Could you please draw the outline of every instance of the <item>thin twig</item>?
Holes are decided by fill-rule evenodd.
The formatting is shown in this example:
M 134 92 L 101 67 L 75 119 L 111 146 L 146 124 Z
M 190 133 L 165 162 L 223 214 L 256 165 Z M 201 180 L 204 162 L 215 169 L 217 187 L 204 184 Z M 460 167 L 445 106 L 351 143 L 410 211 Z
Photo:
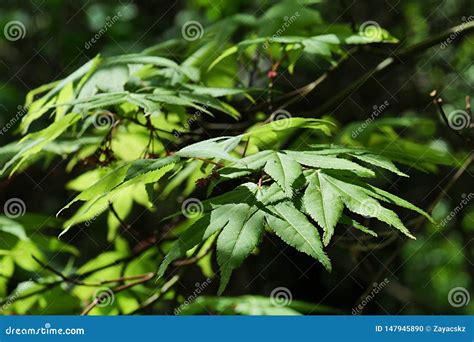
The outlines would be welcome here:
M 356 47 L 351 49 L 324 73 L 315 80 L 299 88 L 278 97 L 273 101 L 277 103 L 283 100 L 290 98 L 291 99 L 286 102 L 277 108 L 279 109 L 283 109 L 305 97 L 327 79 L 329 75 L 341 66 L 344 62 L 348 60 L 349 56 L 356 52 L 359 49 Z M 252 107 L 252 112 L 261 109 L 266 103 L 260 103 L 262 104 Z
M 249 144 L 250 140 L 250 135 L 249 137 L 246 141 L 243 152 L 242 153 L 242 158 L 244 158 L 246 154 Z
M 63 281 L 64 280 L 61 280 L 50 283 L 44 284 L 46 286 L 42 288 L 37 290 L 23 295 L 17 296 L 14 297 L 15 298 L 15 302 L 30 298 L 31 297 L 35 295 L 43 293 L 53 288 L 58 285 L 60 285 Z M 12 298 L 11 295 L 0 302 L 0 306 L 2 306 L 6 304 Z
M 128 315 L 132 315 L 137 313 L 151 306 L 155 303 L 165 294 L 166 294 L 179 279 L 181 277 L 178 275 L 174 275 L 171 279 L 164 283 L 162 287 L 154 294 L 147 299 L 136 309 L 130 313 L 128 313 Z
M 471 100 L 470 96 L 467 95 L 465 98 L 465 105 L 467 113 L 470 115 L 471 119 L 472 119 L 471 102 Z
M 463 140 L 462 134 L 459 130 L 453 129 L 451 125 L 450 124 L 449 119 L 446 114 L 443 107 L 443 101 L 436 90 L 433 90 L 430 95 L 433 97 L 433 102 L 436 106 L 440 115 L 442 118 L 446 126 L 452 131 L 462 140 Z
M 126 224 L 121 218 L 115 209 L 112 203 L 109 203 L 109 208 L 111 212 L 114 216 L 119 222 L 123 229 L 126 231 L 129 229 L 130 229 L 130 225 Z
M 46 264 L 41 261 L 36 257 L 33 254 L 32 256 L 33 260 L 39 264 L 42 267 L 59 276 L 63 281 L 69 282 L 80 285 L 80 281 L 70 278 L 64 275 L 60 272 L 54 269 L 53 267 Z
M 449 119 L 445 112 L 443 108 L 443 101 L 436 90 L 433 90 L 429 95 L 433 97 L 433 101 L 437 108 L 447 127 L 458 136 L 459 139 L 466 144 L 469 148 L 473 148 L 472 140 L 469 136 L 465 135 L 463 131 L 454 127 L 450 124 Z M 471 117 L 470 98 L 466 95 L 466 114 L 469 116 L 468 119 L 470 123 Z
M 211 243 L 204 251 L 200 251 L 200 253 L 196 254 L 196 255 L 189 258 L 175 261 L 173 263 L 174 266 L 178 267 L 190 265 L 196 263 L 207 255 L 211 251 L 213 247 L 213 243 Z
M 206 163 L 207 163 L 218 166 L 219 167 L 224 167 L 224 164 L 216 162 L 213 161 L 208 159 L 196 157 L 194 157 L 194 159 L 202 161 Z
M 115 294 L 126 290 L 138 285 L 146 283 L 154 277 L 156 273 L 150 273 L 143 275 L 141 279 L 135 282 L 127 284 L 121 285 L 111 290 Z M 85 308 L 81 314 L 82 315 L 86 315 L 94 308 L 104 299 L 110 294 L 108 293 L 103 293 L 98 296 Z
M 418 43 L 401 50 L 399 53 L 385 59 L 358 79 L 345 88 L 338 94 L 334 96 L 325 104 L 318 109 L 317 114 L 326 113 L 341 103 L 354 92 L 364 85 L 367 81 L 371 79 L 381 72 L 386 72 L 389 68 L 406 60 L 446 40 L 451 34 L 456 33 L 457 39 L 461 39 L 466 35 L 474 30 L 474 21 L 467 24 L 465 23 L 451 28 L 437 35 L 428 38 Z
M 143 274 L 139 275 L 128 276 L 124 276 L 116 278 L 104 280 L 93 283 L 87 283 L 73 277 L 69 277 L 63 274 L 59 271 L 55 269 L 51 266 L 44 263 L 34 256 L 31 257 L 44 268 L 59 276 L 63 281 L 75 284 L 75 285 L 82 286 L 97 287 L 105 284 L 116 283 L 130 280 L 134 280 L 143 278 L 144 276 Z

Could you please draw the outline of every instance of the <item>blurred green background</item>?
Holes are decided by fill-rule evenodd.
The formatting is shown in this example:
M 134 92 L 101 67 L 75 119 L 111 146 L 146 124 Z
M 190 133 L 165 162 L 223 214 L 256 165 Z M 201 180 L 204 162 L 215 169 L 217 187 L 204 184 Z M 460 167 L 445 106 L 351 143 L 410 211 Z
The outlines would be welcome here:
M 228 292 L 228 296 L 249 295 L 269 296 L 272 289 L 281 286 L 291 288 L 294 299 L 334 307 L 336 312 L 350 314 L 366 295 L 367 285 L 375 274 L 382 272 L 389 282 L 364 309 L 364 313 L 377 314 L 474 314 L 474 300 L 459 308 L 448 303 L 448 294 L 453 288 L 462 287 L 473 297 L 474 258 L 474 200 L 463 206 L 459 213 L 443 227 L 427 224 L 420 229 L 416 241 L 404 242 L 397 239 L 378 249 L 348 241 L 331 248 L 330 255 L 338 260 L 332 274 L 311 271 L 312 260 L 296 252 L 288 252 L 289 257 L 277 254 L 283 245 L 275 240 L 268 241 L 256 257 L 237 270 Z M 0 28 L 4 28 L 14 20 L 24 24 L 24 36 L 17 40 L 0 39 L 0 128 L 14 116 L 29 90 L 64 77 L 98 54 L 113 55 L 136 52 L 170 38 L 180 37 L 182 24 L 191 19 L 207 25 L 237 13 L 262 14 L 276 2 L 268 1 L 233 0 L 211 1 L 118 1 L 2 0 L 0 7 Z M 435 47 L 414 59 L 402 63 L 389 73 L 371 81 L 341 104 L 333 114 L 343 124 L 365 120 L 372 107 L 388 101 L 390 106 L 383 116 L 396 116 L 414 113 L 433 121 L 425 127 L 407 127 L 406 134 L 421 141 L 440 146 L 456 156 L 464 156 L 469 150 L 444 126 L 428 94 L 434 89 L 441 90 L 448 109 L 463 108 L 465 95 L 474 95 L 474 39 L 472 35 L 443 49 Z M 71 177 L 61 167 L 44 168 L 39 165 L 30 168 L 27 173 L 0 179 L 0 204 L 13 197 L 22 198 L 30 212 L 43 215 L 25 217 L 25 225 L 38 225 L 48 220 L 47 228 L 33 238 L 32 242 L 16 248 L 15 267 L 4 257 L 16 241 L 4 229 L 0 229 L 0 298 L 8 299 L 20 283 L 29 279 L 35 266 L 18 251 L 45 249 L 54 254 L 58 230 L 53 216 L 72 194 L 63 188 Z M 353 22 L 355 26 L 369 20 L 376 21 L 404 44 L 411 44 L 463 22 L 474 13 L 474 2 L 467 0 L 434 1 L 430 0 L 374 0 L 362 1 L 341 0 L 324 2 L 314 6 L 325 23 Z M 434 209 L 433 216 L 440 221 L 457 207 L 468 194 L 474 191 L 473 170 L 471 165 L 450 188 L 445 188 L 457 170 L 445 167 L 429 174 L 413 170 L 412 178 L 391 188 L 395 194 L 403 194 L 425 209 L 441 194 L 442 198 Z M 31 303 L 15 302 L 11 313 L 76 314 L 81 303 L 62 286 Z M 80 230 L 67 246 L 80 263 L 90 262 L 94 266 L 107 262 L 107 255 L 94 259 L 105 245 L 95 243 L 107 234 L 97 225 Z M 315 108 L 321 99 L 330 97 L 333 91 L 365 71 L 373 62 L 373 52 L 361 52 L 317 94 L 308 98 Z M 202 280 L 195 269 L 177 287 L 183 297 L 192 293 L 196 282 Z M 112 20 L 116 21 L 89 49 L 86 43 Z M 323 68 L 302 73 L 301 84 L 322 72 Z M 12 131 L 0 137 L 0 145 L 5 145 L 17 138 Z M 158 266 L 149 259 L 144 265 L 137 265 L 137 269 L 155 271 Z M 144 313 L 170 313 L 166 307 L 155 307 Z M 215 295 L 215 283 L 204 290 L 207 295 Z M 384 262 L 398 250 L 393 263 L 386 267 Z M 261 304 L 250 300 L 248 306 L 258 308 Z M 124 296 L 120 306 L 134 300 Z M 62 297 L 53 305 L 48 305 L 54 297 Z M 62 259 L 65 266 L 70 259 L 68 255 Z

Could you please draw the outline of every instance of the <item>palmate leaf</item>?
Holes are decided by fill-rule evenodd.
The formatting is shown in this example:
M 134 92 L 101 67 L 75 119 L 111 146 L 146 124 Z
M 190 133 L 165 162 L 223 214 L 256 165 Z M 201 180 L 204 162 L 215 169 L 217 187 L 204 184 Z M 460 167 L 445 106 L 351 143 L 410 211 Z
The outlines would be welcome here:
M 367 35 L 362 32 L 356 34 L 352 34 L 347 32 L 341 33 L 334 33 L 308 37 L 297 36 L 261 37 L 244 40 L 235 45 L 228 48 L 219 55 L 207 69 L 210 70 L 227 58 L 250 46 L 275 44 L 286 45 L 297 45 L 305 52 L 309 54 L 313 54 L 328 58 L 331 57 L 332 53 L 338 52 L 342 45 L 353 45 L 377 43 L 395 43 L 399 42 L 384 29 L 380 29 L 380 34 L 374 35 Z
M 193 94 L 198 95 L 205 95 L 214 97 L 233 96 L 231 95 L 245 94 L 253 90 L 246 88 L 219 88 L 207 87 L 195 85 L 185 85 L 186 88 L 190 90 Z
M 407 177 L 408 177 L 408 175 L 400 171 L 390 160 L 380 156 L 372 154 L 358 154 L 354 153 L 356 154 L 351 154 L 354 158 L 358 159 L 366 163 L 371 164 L 390 171 L 400 176 Z
M 301 164 L 306 166 L 324 169 L 345 170 L 353 172 L 358 175 L 364 177 L 372 177 L 376 175 L 372 170 L 368 169 L 346 159 L 329 156 L 323 156 L 316 154 L 314 154 L 310 151 L 301 152 L 299 151 L 287 151 L 288 155 L 296 161 Z
M 81 208 L 65 224 L 65 228 L 95 217 L 107 209 L 109 204 L 121 196 L 134 197 L 132 187 L 156 182 L 177 165 L 189 159 L 207 160 L 214 159 L 219 163 L 214 163 L 222 180 L 259 176 L 261 181 L 244 183 L 231 191 L 204 201 L 202 216 L 193 222 L 173 246 L 160 266 L 158 273 L 161 277 L 174 260 L 185 256 L 186 252 L 213 236 L 216 240 L 217 261 L 220 269 L 221 279 L 219 293 L 223 292 L 228 283 L 232 273 L 250 254 L 258 245 L 265 228 L 279 236 L 285 243 L 321 262 L 326 269 L 331 270 L 331 263 L 323 248 L 329 244 L 335 232 L 338 223 L 349 225 L 365 233 L 376 236 L 374 232 L 343 213 L 344 208 L 359 215 L 375 218 L 397 229 L 409 237 L 414 238 L 395 213 L 381 205 L 381 201 L 413 210 L 429 218 L 428 214 L 405 200 L 367 183 L 364 179 L 376 176 L 372 170 L 355 162 L 360 161 L 372 166 L 384 168 L 396 174 L 401 173 L 389 160 L 362 149 L 346 147 L 317 147 L 311 151 L 264 150 L 241 159 L 234 151 L 241 143 L 246 134 L 237 136 L 213 138 L 190 145 L 167 157 L 156 159 L 137 160 L 120 164 L 105 175 L 95 179 L 95 183 L 85 189 L 62 210 L 79 201 L 84 202 Z M 318 229 L 313 223 L 313 219 L 322 228 L 322 239 Z M 262 177 L 265 173 L 269 176 L 262 182 Z
M 320 130 L 329 135 L 334 125 L 332 122 L 325 120 L 299 118 L 295 117 L 281 120 L 254 127 L 244 134 L 236 136 L 224 136 L 201 141 L 187 146 L 176 152 L 177 156 L 189 158 L 220 159 L 234 162 L 240 168 L 242 168 L 242 164 L 255 163 L 254 165 L 246 165 L 251 171 L 257 167 L 259 168 L 264 166 L 271 156 L 275 157 L 271 151 L 261 151 L 257 155 L 253 155 L 240 159 L 230 154 L 238 145 L 242 140 L 247 139 L 255 140 L 264 139 L 271 142 L 279 139 L 279 133 L 290 132 L 294 129 L 299 128 L 304 128 Z M 355 164 L 351 164 L 357 167 L 361 167 Z M 364 169 L 368 172 L 372 171 Z
M 83 191 L 78 195 L 70 202 L 58 212 L 58 215 L 64 210 L 68 208 L 77 201 L 88 201 L 93 199 L 111 190 L 123 181 L 127 171 L 128 166 L 130 165 L 124 164 L 119 166 L 112 170 L 103 177 L 95 182 L 94 184 Z
M 62 156 L 76 152 L 81 148 L 85 146 L 98 144 L 100 141 L 100 137 L 85 137 L 78 139 L 56 139 L 43 146 L 39 152 L 31 153 L 28 157 L 23 159 L 19 165 L 15 168 L 16 172 L 20 172 L 24 169 L 33 164 L 39 160 L 53 161 L 52 156 Z M 34 146 L 31 142 L 26 141 L 22 142 L 14 142 L 4 146 L 0 147 L 0 174 L 0 178 L 7 175 L 6 171 L 11 167 L 19 160 L 20 153 L 25 154 L 28 150 L 30 148 Z
M 228 223 L 220 234 L 217 240 L 217 260 L 220 266 L 221 274 L 219 293 L 223 292 L 230 278 L 233 269 L 237 268 L 251 253 L 260 241 L 264 228 L 263 222 L 264 218 L 263 212 L 255 209 L 248 205 L 243 205 L 241 212 L 232 211 L 232 219 Z
M 190 158 L 219 159 L 238 162 L 237 158 L 230 155 L 230 152 L 234 150 L 236 146 L 241 142 L 242 136 L 236 136 L 234 137 L 221 137 L 210 139 L 190 145 L 176 152 L 177 156 Z
M 308 220 L 305 215 L 298 210 L 292 205 L 288 203 L 279 203 L 270 208 L 272 211 L 282 218 L 281 219 L 274 216 L 268 215 L 265 216 L 269 226 L 281 239 L 291 246 L 295 247 L 296 249 L 313 257 L 322 263 L 325 268 L 329 271 L 331 270 L 331 264 L 328 257 L 323 250 L 323 247 L 317 230 Z
M 163 91 L 152 94 L 144 94 L 132 93 L 118 89 L 109 89 L 112 91 L 98 94 L 93 93 L 88 96 L 78 98 L 66 101 L 56 101 L 42 105 L 42 110 L 56 109 L 56 111 L 64 111 L 64 108 L 69 108 L 74 105 L 73 111 L 85 113 L 93 110 L 104 109 L 110 106 L 118 106 L 124 103 L 132 103 L 142 108 L 146 114 L 161 111 L 161 107 L 167 105 L 174 105 L 193 108 L 195 110 L 212 116 L 211 108 L 218 110 L 236 119 L 240 117 L 239 113 L 236 109 L 224 102 L 207 95 L 197 95 L 183 92 L 179 93 L 169 92 L 164 93 Z
M 318 149 L 310 154 L 322 155 L 327 156 L 332 155 L 336 156 L 343 155 L 347 155 L 359 160 L 365 163 L 385 169 L 394 173 L 400 176 L 409 177 L 405 173 L 401 172 L 391 160 L 377 152 L 379 151 L 367 149 L 351 147 L 345 147 L 334 145 L 314 145 L 312 146 Z
M 199 80 L 199 72 L 196 68 L 188 67 L 182 67 L 175 62 L 169 59 L 161 57 L 155 56 L 149 56 L 142 54 L 131 54 L 127 55 L 118 56 L 114 57 L 110 57 L 104 61 L 104 65 L 111 65 L 120 64 L 129 65 L 133 64 L 144 65 L 151 65 L 160 67 L 169 68 L 188 77 L 190 79 L 194 81 Z
M 221 276 L 221 283 L 219 289 L 219 293 L 223 292 L 230 278 L 233 269 L 237 268 L 259 243 L 262 234 L 266 225 L 284 241 L 298 250 L 311 256 L 318 260 L 329 270 L 331 269 L 330 261 L 323 250 L 317 229 L 307 219 L 305 215 L 296 209 L 290 201 L 287 200 L 278 186 L 264 186 L 260 187 L 254 183 L 246 183 L 225 194 L 203 202 L 204 212 L 203 216 L 188 228 L 174 245 L 161 265 L 158 274 L 161 278 L 171 262 L 185 255 L 186 251 L 194 247 L 214 234 L 218 233 L 216 250 Z
M 24 133 L 27 131 L 31 123 L 42 116 L 47 110 L 47 104 L 54 104 L 54 96 L 60 92 L 65 87 L 72 82 L 76 81 L 85 76 L 89 73 L 95 70 L 101 61 L 100 56 L 97 56 L 70 75 L 64 79 L 50 84 L 45 87 L 44 86 L 34 90 L 29 93 L 26 100 L 25 107 L 28 108 L 28 113 L 23 117 L 20 128 Z M 49 90 L 47 93 L 35 101 L 32 100 L 36 94 L 44 92 L 44 91 Z
M 273 152 L 265 164 L 264 171 L 272 177 L 281 187 L 284 190 L 288 197 L 292 197 L 295 184 L 298 178 L 302 177 L 302 170 L 301 165 L 294 160 L 283 153 Z
M 393 211 L 385 208 L 375 199 L 371 197 L 360 187 L 354 185 L 322 172 L 321 173 L 321 177 L 325 179 L 329 185 L 333 188 L 333 190 L 338 192 L 339 196 L 349 210 L 363 216 L 376 218 L 396 228 L 409 237 L 415 239 L 415 238 L 408 230 Z
M 194 223 L 181 235 L 176 243 L 175 243 L 162 262 L 158 271 L 158 277 L 162 277 L 170 264 L 174 261 L 184 256 L 188 250 L 194 247 L 202 241 L 204 241 L 210 237 L 215 233 L 225 227 L 230 218 L 228 214 L 236 212 L 242 209 L 234 205 L 230 204 L 221 206 L 211 211 L 206 213 Z M 245 204 L 242 208 L 245 209 Z
M 188 100 L 193 103 L 197 103 L 203 106 L 206 111 L 207 106 L 208 107 L 212 108 L 227 114 L 236 119 L 240 118 L 240 114 L 235 108 L 228 104 L 215 98 L 211 95 L 205 95 L 189 93 L 181 92 L 180 95 L 181 98 Z
M 377 233 L 366 227 L 361 224 L 354 219 L 343 214 L 339 220 L 339 222 L 342 224 L 349 225 L 363 232 L 364 233 L 371 235 L 375 237 L 378 237 Z
M 363 188 L 368 194 L 383 201 L 394 204 L 399 206 L 416 212 L 422 215 L 427 218 L 430 222 L 434 223 L 433 218 L 427 213 L 421 209 L 417 207 L 411 203 L 395 195 L 374 186 L 368 184 L 368 187 Z
M 104 58 L 98 56 L 88 62 L 76 71 L 64 79 L 54 82 L 33 90 L 27 96 L 25 106 L 29 112 L 23 117 L 20 128 L 25 134 L 31 124 L 53 108 L 57 110 L 56 117 L 60 118 L 70 110 L 70 105 L 76 103 L 82 103 L 84 108 L 90 109 L 103 107 L 109 105 L 122 103 L 129 99 L 117 95 L 124 90 L 124 85 L 130 78 L 132 68 L 149 66 L 161 70 L 169 70 L 174 71 L 167 77 L 169 86 L 175 84 L 174 77 L 178 75 L 185 79 L 198 82 L 200 75 L 199 70 L 192 66 L 182 66 L 167 58 L 142 54 L 130 54 L 120 56 Z M 212 106 L 217 106 L 230 115 L 238 118 L 238 113 L 229 105 L 214 99 Z M 102 91 L 102 97 L 94 98 L 98 91 Z M 187 101 L 191 104 L 195 101 Z M 143 105 L 143 101 L 138 105 Z M 166 72 L 162 75 L 167 76 Z
M 41 152 L 47 145 L 61 135 L 71 126 L 80 120 L 80 114 L 72 113 L 63 117 L 41 131 L 29 134 L 23 138 L 20 142 L 25 142 L 25 146 L 12 158 L 5 164 L 2 170 L 0 170 L 0 174 L 4 173 L 7 170 L 12 166 L 12 173 L 16 171 L 27 159 L 36 154 Z
M 262 183 L 246 183 L 229 192 L 203 201 L 203 216 L 186 230 L 169 253 L 160 267 L 159 275 L 162 276 L 172 261 L 184 256 L 186 252 L 211 236 L 217 233 L 217 260 L 220 268 L 221 282 L 219 293 L 223 292 L 234 269 L 238 267 L 259 243 L 265 227 L 278 236 L 287 244 L 315 258 L 327 269 L 331 270 L 331 263 L 323 248 L 329 244 L 338 224 L 348 225 L 364 233 L 377 237 L 377 233 L 361 224 L 343 212 L 345 208 L 355 214 L 376 219 L 393 227 L 410 238 L 414 238 L 394 211 L 384 207 L 380 202 L 385 202 L 415 211 L 431 220 L 427 213 L 401 198 L 367 183 L 364 179 L 376 176 L 372 170 L 359 164 L 358 161 L 390 171 L 397 175 L 404 176 L 390 160 L 363 149 L 340 146 L 321 146 L 309 151 L 278 151 L 264 150 L 240 159 L 232 156 L 233 150 L 241 141 L 243 136 L 212 139 L 189 146 L 175 153 L 182 158 L 206 158 L 216 157 L 227 165 L 219 169 L 219 178 L 214 184 L 227 180 L 266 174 L 270 177 Z M 323 235 L 321 240 L 318 228 L 313 225 L 312 219 L 321 227 Z
M 145 160 L 138 160 L 120 165 L 112 170 L 78 195 L 70 202 L 58 212 L 58 216 L 66 209 L 78 201 L 85 202 L 75 215 L 65 222 L 64 226 L 66 230 L 61 233 L 62 236 L 70 227 L 78 223 L 86 221 L 97 216 L 109 208 L 107 206 L 120 196 L 130 196 L 128 189 L 133 186 L 142 184 L 143 185 L 156 182 L 162 178 L 166 173 L 172 170 L 179 158 L 176 155 L 155 160 L 151 159 Z
M 328 245 L 331 238 L 334 233 L 334 229 L 340 218 L 344 208 L 343 202 L 336 191 L 334 191 L 333 187 L 322 177 L 320 172 L 316 172 L 308 178 L 309 183 L 304 193 L 303 202 L 307 213 L 322 227 L 324 232 L 323 239 L 324 245 Z
M 330 136 L 336 125 L 332 122 L 328 120 L 293 117 L 286 118 L 284 113 L 283 118 L 264 124 L 260 124 L 250 127 L 244 135 L 244 138 L 251 138 L 252 143 L 256 144 L 258 148 L 263 150 L 268 149 L 272 149 L 283 141 L 298 128 L 303 128 L 318 131 L 325 135 Z
M 298 180 L 301 180 L 303 168 L 334 170 L 349 172 L 360 177 L 375 177 L 375 172 L 352 161 L 339 157 L 315 153 L 312 151 L 289 151 L 283 150 L 278 152 L 274 151 L 261 151 L 253 155 L 237 160 L 233 163 L 223 168 L 219 171 L 222 175 L 222 179 L 215 182 L 217 184 L 221 181 L 240 177 L 248 175 L 262 169 L 284 190 L 288 197 L 292 197 L 294 190 L 298 190 L 303 184 Z M 198 155 L 202 157 L 206 152 L 199 151 Z M 195 144 L 190 147 L 197 145 Z

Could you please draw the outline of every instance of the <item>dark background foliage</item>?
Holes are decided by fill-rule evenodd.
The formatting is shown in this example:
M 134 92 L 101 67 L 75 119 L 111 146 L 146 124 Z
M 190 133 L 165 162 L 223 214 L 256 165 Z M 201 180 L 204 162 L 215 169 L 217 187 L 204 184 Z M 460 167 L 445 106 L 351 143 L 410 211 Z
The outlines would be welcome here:
M 474 206 L 470 202 L 445 228 L 425 223 L 416 233 L 417 240 L 407 242 L 399 237 L 376 245 L 344 236 L 327 250 L 336 265 L 331 275 L 314 264 L 314 260 L 289 248 L 274 236 L 266 236 L 258 255 L 251 256 L 235 273 L 226 294 L 230 296 L 251 294 L 268 296 L 274 288 L 281 286 L 291 289 L 294 299 L 327 305 L 349 314 L 371 289 L 376 275 L 389 279 L 389 284 L 365 308 L 364 313 L 379 314 L 474 314 L 473 304 L 457 309 L 448 304 L 448 292 L 455 287 L 465 287 L 473 295 Z M 136 52 L 169 38 L 179 37 L 182 24 L 190 19 L 198 19 L 204 26 L 237 13 L 262 14 L 271 1 L 224 0 L 220 1 L 95 1 L 30 0 L 26 1 L 2 1 L 0 8 L 0 28 L 13 20 L 20 20 L 26 27 L 26 37 L 17 41 L 0 40 L 0 127 L 6 123 L 31 89 L 66 76 L 99 53 L 105 56 Z M 442 147 L 461 160 L 471 149 L 444 125 L 429 95 L 436 88 L 450 109 L 463 108 L 465 95 L 473 95 L 474 71 L 473 35 L 457 40 L 444 49 L 437 46 L 400 62 L 387 72 L 370 79 L 365 85 L 337 103 L 330 111 L 342 126 L 369 118 L 376 107 L 388 102 L 388 108 L 380 114 L 380 118 L 416 115 L 432 120 L 431 124 L 420 127 L 403 127 L 403 135 L 417 141 Z M 375 21 L 400 40 L 402 46 L 410 45 L 460 23 L 474 12 L 474 2 L 467 0 L 424 1 L 390 0 L 350 1 L 329 1 L 317 7 L 326 23 L 352 22 L 355 28 L 369 20 Z M 56 160 L 48 168 L 38 164 L 9 179 L 0 178 L 0 204 L 13 197 L 23 198 L 29 212 L 42 213 L 47 217 L 53 216 L 74 194 L 63 187 L 74 176 L 65 171 L 66 161 Z M 472 165 L 456 181 L 452 187 L 446 187 L 456 174 L 456 168 L 442 167 L 435 173 L 425 173 L 410 169 L 411 178 L 393 184 L 387 188 L 394 193 L 410 200 L 422 208 L 428 208 L 440 195 L 432 215 L 439 220 L 447 216 L 474 187 Z M 350 56 L 348 63 L 333 73 L 321 88 L 293 107 L 292 112 L 319 118 L 321 105 L 337 94 L 339 90 L 384 59 L 373 50 L 362 49 Z M 106 240 L 105 218 L 88 227 L 82 227 L 66 237 L 65 242 L 80 249 L 79 264 L 87 262 L 112 247 Z M 326 63 L 304 66 L 305 72 L 296 72 L 294 77 L 282 73 L 277 80 L 282 88 L 291 91 L 315 79 L 328 68 Z M 193 293 L 195 283 L 204 279 L 198 267 L 192 265 L 176 290 L 185 297 Z M 146 216 L 139 219 L 131 233 L 139 240 L 146 239 L 156 220 Z M 68 297 L 63 298 L 68 304 L 47 306 L 41 313 L 78 313 L 78 303 Z M 20 281 L 28 280 L 28 270 L 18 270 L 2 286 L 1 298 L 12 291 Z M 120 12 L 120 18 L 89 50 L 84 46 L 110 18 Z M 48 227 L 33 237 L 33 241 L 57 236 L 58 229 Z M 0 137 L 0 144 L 5 145 L 18 137 L 10 133 Z M 206 294 L 215 295 L 217 283 L 205 289 Z M 415 215 L 404 213 L 400 217 L 406 221 L 417 219 Z M 166 312 L 166 308 L 155 308 L 145 313 Z M 0 239 L 8 247 L 8 238 L 0 231 Z M 64 257 L 58 261 L 58 266 L 68 263 L 68 258 Z M 179 56 L 180 51 L 169 50 L 169 56 Z M 390 47 L 395 52 L 400 46 Z

